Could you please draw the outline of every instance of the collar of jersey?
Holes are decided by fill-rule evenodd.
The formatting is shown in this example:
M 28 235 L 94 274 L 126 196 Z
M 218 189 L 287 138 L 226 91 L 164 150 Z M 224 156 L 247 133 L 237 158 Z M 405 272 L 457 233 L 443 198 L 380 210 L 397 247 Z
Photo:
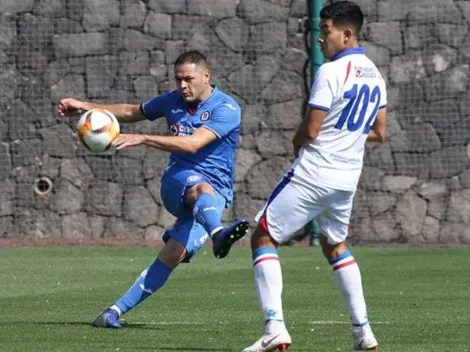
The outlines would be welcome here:
M 208 97 L 203 101 L 198 104 L 197 109 L 208 101 L 217 93 L 218 93 L 218 89 L 216 85 L 211 84 L 212 89 L 213 89 L 210 96 Z M 184 102 L 183 97 L 181 96 L 178 98 Z
M 353 47 L 344 50 L 336 54 L 331 60 L 332 61 L 338 60 L 339 59 L 348 55 L 359 54 L 365 54 L 365 49 L 362 47 Z

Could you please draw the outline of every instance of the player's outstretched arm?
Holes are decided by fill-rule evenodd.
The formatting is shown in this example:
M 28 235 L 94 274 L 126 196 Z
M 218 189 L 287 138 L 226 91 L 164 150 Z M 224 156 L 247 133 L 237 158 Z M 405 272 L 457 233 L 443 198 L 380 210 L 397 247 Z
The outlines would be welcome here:
M 218 138 L 216 134 L 207 128 L 201 127 L 195 131 L 192 135 L 186 136 L 164 136 L 156 135 L 134 134 L 121 134 L 113 141 L 113 145 L 117 150 L 132 146 L 143 144 L 159 149 L 171 152 L 177 152 L 193 154 L 197 152 L 204 147 Z
M 293 143 L 296 158 L 301 148 L 306 142 L 314 140 L 318 135 L 327 113 L 326 111 L 321 110 L 309 107 L 305 117 L 298 129 L 292 141 Z
M 104 109 L 109 111 L 115 115 L 119 122 L 124 123 L 130 123 L 144 120 L 147 118 L 142 113 L 139 105 L 129 104 L 100 104 L 80 101 L 72 98 L 65 98 L 60 101 L 58 105 L 58 111 L 61 116 L 66 117 L 73 117 L 82 114 L 91 109 Z
M 369 133 L 366 141 L 369 142 L 382 143 L 385 141 L 386 137 L 387 112 L 387 108 L 383 108 L 378 111 L 377 116 L 375 120 L 371 130 Z
M 182 136 L 169 136 L 136 134 L 121 134 L 114 140 L 113 145 L 117 150 L 127 147 L 143 144 L 166 151 L 193 154 L 219 138 L 223 138 L 239 127 L 241 119 L 241 112 L 239 107 L 234 104 L 228 103 L 224 103 L 213 110 L 209 120 L 202 126 L 195 130 L 192 135 Z M 165 104 L 157 102 L 161 98 L 157 98 L 152 101 L 142 105 L 143 112 L 148 116 L 161 116 L 163 113 L 160 108 Z

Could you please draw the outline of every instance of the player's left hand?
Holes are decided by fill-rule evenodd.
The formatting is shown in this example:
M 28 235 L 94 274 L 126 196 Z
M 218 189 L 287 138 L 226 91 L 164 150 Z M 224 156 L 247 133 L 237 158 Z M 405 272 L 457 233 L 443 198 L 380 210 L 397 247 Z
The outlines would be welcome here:
M 140 134 L 120 134 L 112 143 L 113 146 L 118 150 L 128 147 L 140 145 L 144 143 L 145 141 L 145 136 Z

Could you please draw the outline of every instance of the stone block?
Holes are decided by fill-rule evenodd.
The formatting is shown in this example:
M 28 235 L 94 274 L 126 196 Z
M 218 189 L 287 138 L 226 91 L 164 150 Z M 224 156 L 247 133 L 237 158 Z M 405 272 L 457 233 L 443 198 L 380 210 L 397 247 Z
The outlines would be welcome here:
M 59 157 L 70 158 L 74 157 L 77 149 L 78 143 L 78 139 L 75 134 L 67 125 L 63 124 L 60 124 L 47 128 L 40 129 L 38 132 L 41 136 L 43 141 L 43 150 L 44 154 L 55 157 Z
M 14 225 L 12 229 L 14 236 L 18 238 L 60 238 L 62 235 L 62 225 L 61 216 L 54 212 L 46 210 L 26 209 L 18 209 L 15 215 Z
M 416 177 L 402 176 L 396 176 L 388 175 L 383 178 L 382 182 L 383 186 L 382 190 L 394 193 L 405 193 L 416 183 L 417 179 Z
M 82 190 L 81 190 L 68 181 L 64 180 L 60 180 L 56 186 L 54 190 L 54 194 L 53 199 L 50 205 L 52 210 L 60 214 L 69 214 L 81 211 L 85 200 L 85 196 Z
M 470 162 L 468 157 L 466 153 L 466 147 L 450 147 L 441 149 L 430 154 L 429 158 L 430 168 L 430 176 L 437 179 L 442 178 L 448 178 L 459 174 L 470 167 Z
M 34 6 L 35 0 L 25 0 L 21 1 L 13 0 L 0 0 L 0 7 L 4 13 L 9 13 L 14 14 L 26 12 L 30 12 L 32 11 Z
M 86 32 L 97 32 L 104 31 L 108 29 L 113 26 L 117 26 L 119 24 L 120 16 L 120 2 L 116 0 L 102 0 L 98 1 L 90 0 L 84 0 L 83 26 Z
M 143 1 L 139 0 L 123 0 L 121 2 L 122 10 L 122 14 L 120 20 L 120 27 L 125 28 L 131 28 L 138 29 L 142 28 L 145 18 L 147 12 L 146 5 Z
M 262 160 L 261 156 L 257 153 L 255 151 L 243 149 L 238 149 L 236 154 L 235 177 L 235 182 L 239 182 L 244 180 L 246 176 L 253 166 Z
M 403 43 L 401 38 L 402 34 L 401 32 L 400 23 L 395 21 L 393 22 L 375 22 L 369 23 L 366 27 L 368 40 L 374 43 L 382 46 L 388 49 L 392 55 L 399 55 L 403 53 Z
M 9 145 L 6 143 L 0 143 L 0 180 L 4 180 L 8 178 L 11 172 L 12 168 L 12 164 L 11 157 L 9 149 Z
M 95 181 L 91 187 L 86 191 L 86 198 L 85 209 L 88 213 L 106 216 L 121 216 L 122 212 L 123 189 L 120 184 L 103 181 Z
M 64 238 L 76 239 L 89 238 L 91 237 L 91 228 L 87 213 L 82 212 L 74 214 L 64 215 L 62 217 L 62 229 Z
M 228 47 L 232 50 L 236 52 L 242 52 L 246 45 L 249 37 L 249 28 L 247 24 L 242 20 L 238 18 L 228 18 L 219 22 L 215 28 L 215 31 L 220 40 Z
M 172 18 L 170 15 L 152 12 L 149 12 L 145 18 L 144 27 L 144 32 L 153 36 L 158 37 L 164 39 L 171 39 L 172 22 Z
M 237 3 L 231 0 L 189 0 L 187 4 L 188 6 L 188 13 L 196 15 L 208 16 L 213 17 L 219 19 L 228 18 L 232 18 L 236 16 L 236 9 Z
M 107 92 L 112 89 L 115 77 L 118 71 L 119 61 L 117 57 L 113 55 L 106 55 L 104 56 L 94 56 L 86 57 L 85 61 L 86 79 L 86 85 L 87 97 L 91 99 L 98 98 L 106 96 Z
M 248 192 L 253 198 L 262 199 L 267 199 L 275 186 L 283 177 L 283 173 L 287 171 L 291 163 L 288 158 L 275 157 L 256 164 L 248 173 L 246 178 L 248 183 Z
M 130 52 L 122 51 L 119 56 L 119 66 L 118 71 L 121 76 L 129 75 L 133 76 L 140 75 L 145 75 L 149 73 L 150 65 L 150 59 L 149 55 L 147 51 L 135 52 Z
M 386 212 L 391 211 L 395 205 L 397 201 L 397 197 L 392 194 L 381 192 L 369 192 L 367 195 L 367 200 L 371 215 L 374 217 L 379 214 Z
M 39 139 L 27 139 L 23 140 L 16 140 L 10 144 L 10 150 L 12 165 L 14 167 L 31 165 L 32 164 L 39 164 L 40 160 L 43 153 L 42 146 L 42 141 Z
M 237 15 L 241 18 L 248 23 L 252 24 L 256 24 L 265 22 L 276 21 L 282 21 L 286 19 L 289 15 L 290 9 L 287 7 L 281 6 L 265 0 L 240 0 L 237 11 Z
M 107 33 L 101 32 L 95 32 L 91 33 L 85 33 L 63 34 L 53 36 L 53 40 L 55 51 L 55 56 L 58 58 L 73 56 L 103 55 L 108 53 L 109 47 L 108 37 Z
M 423 80 L 423 88 L 426 101 L 431 102 L 444 99 L 451 99 L 466 91 L 470 72 L 468 65 L 462 65 L 445 72 L 444 72 L 428 77 Z
M 125 188 L 124 196 L 123 215 L 124 219 L 131 221 L 141 227 L 146 227 L 150 225 L 155 225 L 158 223 L 160 211 L 160 207 L 156 204 L 148 190 L 142 186 L 130 186 Z
M 187 0 L 149 0 L 148 5 L 149 9 L 155 12 L 161 13 L 176 14 L 185 14 L 187 11 Z

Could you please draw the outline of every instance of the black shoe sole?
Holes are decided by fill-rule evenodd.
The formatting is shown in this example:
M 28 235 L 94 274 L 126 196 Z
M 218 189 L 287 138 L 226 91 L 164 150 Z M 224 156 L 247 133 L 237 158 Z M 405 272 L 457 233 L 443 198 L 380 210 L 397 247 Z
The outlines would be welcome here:
M 249 225 L 248 221 L 243 221 L 238 225 L 236 226 L 231 235 L 223 239 L 220 246 L 216 252 L 214 247 L 214 255 L 219 259 L 225 258 L 228 254 L 233 244 L 244 237 L 248 233 Z

